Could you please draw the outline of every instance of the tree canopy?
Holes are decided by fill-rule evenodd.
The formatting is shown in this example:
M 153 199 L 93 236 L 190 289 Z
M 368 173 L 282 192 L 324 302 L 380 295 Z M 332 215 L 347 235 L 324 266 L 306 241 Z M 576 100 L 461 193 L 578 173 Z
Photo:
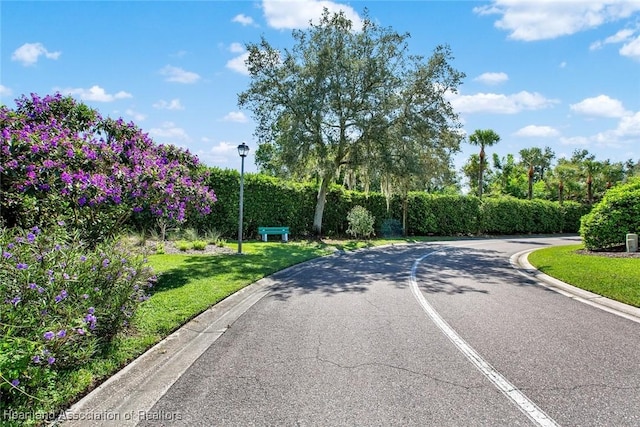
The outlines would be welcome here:
M 448 46 L 437 46 L 429 59 L 408 54 L 407 35 L 379 26 L 365 16 L 362 28 L 355 28 L 343 12 L 331 14 L 326 8 L 318 24 L 311 23 L 308 30 L 294 30 L 295 47 L 281 51 L 273 47 L 263 38 L 259 44 L 247 44 L 249 55 L 247 63 L 251 78 L 249 89 L 239 95 L 239 105 L 252 111 L 257 123 L 255 134 L 259 147 L 255 156 L 262 170 L 297 178 L 315 178 L 320 182 L 314 218 L 314 231 L 320 235 L 326 193 L 329 185 L 341 174 L 354 176 L 368 184 L 375 175 L 379 182 L 396 178 L 406 183 L 423 174 L 425 183 L 431 178 L 425 173 L 431 165 L 450 165 L 450 155 L 459 149 L 460 139 L 458 118 L 444 94 L 455 91 L 465 75 L 451 67 L 452 55 Z

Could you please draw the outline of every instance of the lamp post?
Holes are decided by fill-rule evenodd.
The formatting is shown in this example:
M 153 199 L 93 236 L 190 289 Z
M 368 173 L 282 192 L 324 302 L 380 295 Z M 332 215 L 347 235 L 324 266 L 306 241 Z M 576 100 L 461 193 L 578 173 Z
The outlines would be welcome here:
M 244 160 L 247 155 L 249 151 L 249 147 L 243 142 L 237 147 L 241 160 L 240 188 L 239 201 L 239 214 L 238 237 L 238 254 L 242 254 L 243 223 L 243 198 L 244 176 Z

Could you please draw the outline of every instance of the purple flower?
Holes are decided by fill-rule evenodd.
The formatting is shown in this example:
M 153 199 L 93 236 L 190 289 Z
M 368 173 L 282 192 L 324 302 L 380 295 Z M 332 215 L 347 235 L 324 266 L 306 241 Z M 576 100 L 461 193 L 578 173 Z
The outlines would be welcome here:
M 54 332 L 50 331 L 46 331 L 43 336 L 45 340 L 49 340 L 53 339 L 55 335 Z
M 80 328 L 76 329 L 77 334 L 81 335 L 85 335 L 85 333 L 84 329 Z
M 31 233 L 28 233 L 27 238 L 27 239 L 29 243 L 33 243 L 35 240 L 35 234 Z
M 89 297 L 89 295 L 87 294 L 83 294 L 82 297 L 84 299 L 88 299 Z
M 40 363 L 41 361 L 40 356 L 37 355 L 33 357 L 32 360 L 33 363 Z
M 87 311 L 90 314 L 94 314 L 95 310 L 95 308 L 93 307 L 89 307 Z
M 55 357 L 49 356 L 51 357 L 48 357 L 47 361 L 49 365 L 52 365 L 55 361 L 56 360 Z
M 61 330 L 56 334 L 58 338 L 64 338 L 66 335 L 66 330 Z
M 35 283 L 31 283 L 28 285 L 29 289 L 33 290 L 37 289 L 37 285 Z
M 84 262 L 85 260 L 86 262 L 87 257 L 83 255 L 81 256 L 80 257 L 80 261 Z
M 12 257 L 12 254 L 8 252 L 3 252 L 3 257 L 6 259 L 8 259 Z
M 17 304 L 21 301 L 21 298 L 18 296 L 17 296 L 13 298 L 10 302 L 14 307 L 18 305 Z
M 16 266 L 17 269 L 20 270 L 26 270 L 28 267 L 29 266 L 25 263 L 18 263 Z
M 17 379 L 13 379 L 11 382 L 11 384 L 13 387 L 17 387 L 20 383 L 21 382 Z

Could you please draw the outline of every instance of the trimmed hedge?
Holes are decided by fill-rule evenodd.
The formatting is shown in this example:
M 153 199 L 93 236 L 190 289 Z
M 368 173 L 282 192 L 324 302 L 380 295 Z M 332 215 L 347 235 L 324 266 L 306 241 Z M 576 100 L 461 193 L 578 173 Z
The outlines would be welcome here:
M 421 192 L 412 192 L 408 194 L 407 231 L 409 235 L 474 235 L 479 233 L 503 235 L 512 234 L 575 232 L 579 230 L 581 217 L 589 208 L 574 202 L 559 203 L 542 200 L 525 200 L 507 197 L 481 199 L 471 195 L 434 195 Z M 289 226 L 292 238 L 311 238 L 317 191 L 317 185 L 283 180 L 260 174 L 246 173 L 244 179 L 244 236 L 249 239 L 258 238 L 258 226 Z M 388 212 L 385 197 L 379 193 L 366 193 L 347 190 L 338 185 L 332 185 L 328 191 L 323 219 L 323 236 L 345 236 L 348 228 L 347 214 L 356 204 L 366 208 L 375 218 L 374 227 L 378 236 L 382 235 L 383 226 L 391 220 L 401 221 L 403 204 L 400 197 L 393 197 Z M 218 200 L 214 205 L 210 215 L 192 221 L 187 225 L 201 230 L 216 229 L 226 236 L 232 238 L 237 237 L 239 206 L 239 187 L 240 175 L 237 171 L 212 168 L 207 185 L 215 190 Z
M 581 221 L 580 233 L 587 249 L 593 250 L 626 245 L 626 233 L 640 233 L 640 178 L 636 178 L 626 184 L 617 186 L 609 190 L 589 214 L 584 216 Z

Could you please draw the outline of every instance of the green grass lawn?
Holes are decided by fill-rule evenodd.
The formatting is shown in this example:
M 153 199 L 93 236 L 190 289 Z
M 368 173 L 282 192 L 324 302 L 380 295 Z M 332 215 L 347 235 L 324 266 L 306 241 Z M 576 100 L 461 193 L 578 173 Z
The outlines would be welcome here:
M 529 262 L 542 272 L 572 285 L 633 306 L 640 307 L 640 258 L 616 258 L 594 255 L 588 255 L 577 253 L 577 251 L 584 248 L 582 245 L 570 245 L 547 248 L 534 251 L 529 256 Z

